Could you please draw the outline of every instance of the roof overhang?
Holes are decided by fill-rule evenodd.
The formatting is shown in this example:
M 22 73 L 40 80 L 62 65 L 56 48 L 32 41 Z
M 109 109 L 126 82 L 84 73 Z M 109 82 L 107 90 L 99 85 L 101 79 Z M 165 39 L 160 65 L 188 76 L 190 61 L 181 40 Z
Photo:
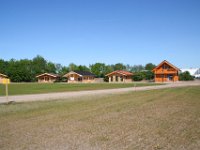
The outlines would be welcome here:
M 81 77 L 82 77 L 82 75 L 77 73 L 73 71 L 70 71 L 70 72 L 64 75 L 63 77 L 67 77 L 71 75 L 72 74 L 76 74 Z
M 116 73 L 119 74 L 120 74 L 124 76 L 130 76 L 134 74 L 130 73 L 131 74 L 125 74 L 119 71 L 114 71 L 104 76 L 109 76 Z
M 7 75 L 3 74 L 0 73 L 0 76 L 7 77 Z
M 42 73 L 44 74 L 41 74 L 35 77 L 38 78 L 45 75 L 53 77 L 55 77 L 55 78 L 59 76 L 57 76 L 52 74 L 46 73 Z

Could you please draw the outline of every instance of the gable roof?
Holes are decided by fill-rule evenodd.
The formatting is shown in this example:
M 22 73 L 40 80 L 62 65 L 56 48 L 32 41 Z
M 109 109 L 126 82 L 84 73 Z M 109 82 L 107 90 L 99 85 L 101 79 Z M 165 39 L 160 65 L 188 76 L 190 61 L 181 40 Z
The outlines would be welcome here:
M 76 74 L 80 76 L 94 76 L 96 75 L 88 71 L 79 71 L 75 70 L 77 71 L 71 71 L 63 76 L 65 77 L 71 74 Z
M 7 77 L 7 75 L 3 74 L 0 73 L 0 76 Z
M 153 71 L 154 71 L 165 63 L 172 67 L 173 68 L 178 71 L 179 71 L 181 70 L 166 60 L 165 60 L 163 61 L 152 70 Z
M 127 76 L 132 76 L 134 74 L 132 73 L 127 71 L 121 70 L 117 70 L 115 71 L 114 71 L 106 75 L 107 76 L 111 75 L 112 74 L 116 73 Z
M 57 78 L 58 77 L 60 76 L 58 74 L 50 73 L 42 73 L 44 74 L 37 75 L 36 78 L 46 75 Z

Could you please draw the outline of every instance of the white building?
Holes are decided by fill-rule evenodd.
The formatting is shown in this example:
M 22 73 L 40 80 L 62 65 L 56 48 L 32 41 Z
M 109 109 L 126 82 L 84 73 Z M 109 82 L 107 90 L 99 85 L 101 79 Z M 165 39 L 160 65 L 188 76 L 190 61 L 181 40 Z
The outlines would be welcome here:
M 196 77 L 194 78 L 200 78 L 200 68 L 191 68 L 189 69 L 181 69 L 181 73 L 182 72 L 188 71 L 190 74 L 191 75 Z

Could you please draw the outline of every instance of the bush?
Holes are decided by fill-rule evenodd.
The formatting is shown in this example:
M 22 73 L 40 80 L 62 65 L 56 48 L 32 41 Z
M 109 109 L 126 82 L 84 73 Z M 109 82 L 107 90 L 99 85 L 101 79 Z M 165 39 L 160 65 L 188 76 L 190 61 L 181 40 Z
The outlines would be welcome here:
M 145 73 L 144 71 L 145 79 L 146 80 L 153 80 L 154 78 L 154 73 L 151 71 L 146 71 Z
M 140 81 L 144 79 L 144 74 L 140 72 L 136 73 L 135 73 L 132 78 L 134 82 L 135 81 Z
M 187 71 L 184 72 L 179 74 L 179 80 L 182 81 L 189 81 L 194 80 L 194 77 L 190 75 L 191 74 Z

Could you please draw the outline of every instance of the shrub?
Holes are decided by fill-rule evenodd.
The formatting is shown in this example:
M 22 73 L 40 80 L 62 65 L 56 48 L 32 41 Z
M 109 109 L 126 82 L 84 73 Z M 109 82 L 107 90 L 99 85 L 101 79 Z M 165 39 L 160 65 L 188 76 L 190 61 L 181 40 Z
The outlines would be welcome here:
M 187 71 L 184 72 L 179 74 L 179 80 L 182 81 L 187 81 L 194 80 L 194 77 L 190 75 L 191 74 Z
M 132 78 L 134 82 L 135 81 L 140 81 L 144 79 L 144 74 L 140 72 L 136 73 L 135 73 Z

